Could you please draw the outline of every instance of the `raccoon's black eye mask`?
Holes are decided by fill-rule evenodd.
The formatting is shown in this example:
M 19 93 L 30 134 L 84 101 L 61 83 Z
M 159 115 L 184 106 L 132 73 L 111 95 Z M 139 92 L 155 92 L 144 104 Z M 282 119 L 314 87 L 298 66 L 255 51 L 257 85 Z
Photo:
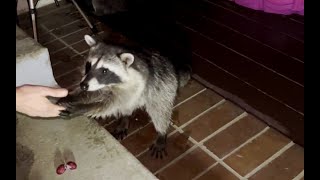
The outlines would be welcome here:
M 85 74 L 86 74 L 90 71 L 91 67 L 91 63 L 87 62 L 86 63 L 85 70 Z
M 107 74 L 108 73 L 108 69 L 104 68 L 102 70 L 103 74 Z

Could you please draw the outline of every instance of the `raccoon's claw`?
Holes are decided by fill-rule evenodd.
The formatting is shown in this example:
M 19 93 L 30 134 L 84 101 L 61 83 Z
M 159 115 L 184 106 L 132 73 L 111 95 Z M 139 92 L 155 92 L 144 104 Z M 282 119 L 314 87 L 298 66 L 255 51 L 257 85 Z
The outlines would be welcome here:
M 120 129 L 116 130 L 118 129 L 115 130 L 111 133 L 115 138 L 119 140 L 123 140 L 128 134 L 128 129 L 127 128 L 123 129 L 119 130 Z
M 61 111 L 60 112 L 59 116 L 62 118 L 66 119 L 70 119 L 72 114 L 73 114 L 75 110 L 75 106 L 71 103 L 67 102 L 60 101 L 62 102 L 57 102 L 57 104 L 64 107 L 66 109 Z
M 66 109 L 64 111 L 69 113 L 69 115 L 75 111 L 75 109 L 76 109 L 74 104 L 70 102 L 66 102 L 60 101 L 62 102 L 59 102 L 56 104 L 62 106 Z
M 168 154 L 166 150 L 166 145 L 167 135 L 159 135 L 156 141 L 151 145 L 149 149 L 151 152 L 151 156 L 154 157 L 154 155 L 157 160 L 159 158 L 162 159 L 164 154 L 166 157 Z
M 70 117 L 70 112 L 66 110 L 62 110 L 62 112 L 61 110 L 59 116 L 64 119 L 69 119 Z
M 158 144 L 154 143 L 156 144 L 152 144 L 149 149 L 151 152 L 151 157 L 155 157 L 156 159 L 161 158 L 159 159 L 163 159 L 164 154 L 166 156 L 168 156 L 168 154 L 166 150 L 166 145 L 164 144 Z

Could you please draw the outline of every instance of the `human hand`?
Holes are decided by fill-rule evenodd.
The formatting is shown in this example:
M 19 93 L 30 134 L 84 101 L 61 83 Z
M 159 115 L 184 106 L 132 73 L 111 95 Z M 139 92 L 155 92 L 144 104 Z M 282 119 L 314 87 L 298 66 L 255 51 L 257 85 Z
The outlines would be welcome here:
M 60 111 L 65 110 L 65 108 L 61 106 L 51 103 L 47 97 L 59 97 L 59 98 L 67 96 L 68 92 L 68 90 L 63 88 L 55 88 L 42 86 L 30 85 L 22 85 L 24 86 L 17 87 L 16 90 L 16 111 L 17 111 L 32 117 L 55 117 L 59 116 L 60 112 Z

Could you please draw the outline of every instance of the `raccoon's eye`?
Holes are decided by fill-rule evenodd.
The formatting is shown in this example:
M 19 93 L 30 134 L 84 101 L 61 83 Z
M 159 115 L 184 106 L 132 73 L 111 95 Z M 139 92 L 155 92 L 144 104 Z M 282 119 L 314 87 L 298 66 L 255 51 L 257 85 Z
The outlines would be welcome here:
M 105 74 L 109 71 L 107 69 L 103 69 L 103 74 Z

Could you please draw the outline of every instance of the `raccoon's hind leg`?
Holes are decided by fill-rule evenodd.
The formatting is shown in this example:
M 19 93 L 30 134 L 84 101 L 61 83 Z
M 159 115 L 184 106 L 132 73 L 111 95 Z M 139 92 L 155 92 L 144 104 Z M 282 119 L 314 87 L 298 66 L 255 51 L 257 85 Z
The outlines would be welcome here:
M 163 155 L 167 155 L 166 147 L 167 143 L 167 132 L 169 128 L 171 115 L 172 113 L 172 107 L 171 105 L 167 105 L 167 106 L 163 108 L 163 106 L 147 106 L 146 109 L 151 119 L 158 134 L 157 138 L 154 143 L 150 146 L 151 156 L 155 156 L 155 158 L 163 158 Z
M 166 150 L 167 138 L 167 134 L 164 135 L 158 134 L 156 141 L 151 145 L 149 149 L 151 152 L 151 156 L 156 158 L 160 157 L 158 158 L 162 159 L 164 154 L 166 157 L 168 154 Z
M 127 135 L 128 130 L 129 126 L 129 117 L 127 116 L 123 117 L 120 118 L 120 119 L 116 121 L 117 125 L 117 126 L 113 132 L 111 133 L 116 139 L 120 140 L 124 139 Z

